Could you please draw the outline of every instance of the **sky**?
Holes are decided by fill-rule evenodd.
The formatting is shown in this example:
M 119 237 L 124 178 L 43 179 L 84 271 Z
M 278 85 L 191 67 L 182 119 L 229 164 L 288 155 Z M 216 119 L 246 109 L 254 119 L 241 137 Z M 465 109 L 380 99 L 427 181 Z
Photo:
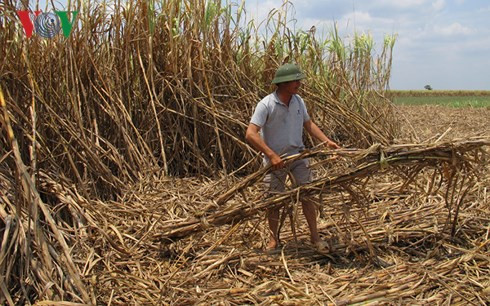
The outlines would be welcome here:
M 348 40 L 354 32 L 371 34 L 377 46 L 382 46 L 384 35 L 397 34 L 394 50 L 390 88 L 403 90 L 414 89 L 424 89 L 424 85 L 431 85 L 432 89 L 447 90 L 490 90 L 490 0 L 291 0 L 296 29 L 308 30 L 314 25 L 317 33 L 330 31 L 335 21 L 342 37 Z M 283 0 L 245 0 L 248 18 L 252 17 L 257 20 L 264 20 L 271 9 L 282 7 Z

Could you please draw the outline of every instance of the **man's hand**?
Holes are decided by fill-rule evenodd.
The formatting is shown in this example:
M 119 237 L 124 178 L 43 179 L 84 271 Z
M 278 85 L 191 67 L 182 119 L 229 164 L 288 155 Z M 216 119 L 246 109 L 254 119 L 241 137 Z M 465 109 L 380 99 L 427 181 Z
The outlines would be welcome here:
M 327 137 L 315 123 L 311 120 L 307 121 L 303 124 L 303 125 L 306 130 L 310 135 L 323 143 L 328 148 L 336 149 L 340 149 L 340 146 L 338 145 Z
M 341 147 L 339 145 L 332 141 L 328 141 L 324 144 L 329 148 L 334 149 L 340 149 Z
M 271 165 L 274 171 L 275 170 L 282 169 L 284 166 L 284 162 L 279 155 L 278 155 L 274 153 L 270 158 Z
M 246 134 L 246 139 L 252 146 L 260 151 L 269 158 L 273 170 L 277 170 L 284 167 L 284 162 L 280 156 L 267 146 L 267 145 L 259 134 L 260 127 L 252 123 L 250 123 L 247 129 Z

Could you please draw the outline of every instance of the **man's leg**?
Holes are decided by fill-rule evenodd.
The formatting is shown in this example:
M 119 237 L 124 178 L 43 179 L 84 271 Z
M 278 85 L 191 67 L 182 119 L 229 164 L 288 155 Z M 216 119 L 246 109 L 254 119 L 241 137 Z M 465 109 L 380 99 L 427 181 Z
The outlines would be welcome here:
M 279 208 L 270 209 L 267 211 L 267 215 L 270 233 L 270 238 L 269 242 L 267 246 L 267 249 L 273 249 L 279 246 L 279 237 L 278 226 L 279 222 L 280 208 L 278 207 Z
M 305 198 L 301 198 L 303 213 L 305 217 L 310 231 L 311 237 L 311 242 L 314 244 L 320 242 L 320 237 L 318 233 L 317 225 L 316 214 L 317 209 L 314 203 L 309 200 Z
M 317 227 L 317 219 L 316 221 L 317 213 L 316 214 L 317 209 L 314 203 L 310 200 L 304 197 L 299 200 L 303 203 L 302 204 L 303 213 L 306 219 L 310 231 L 311 239 L 311 243 L 315 244 L 320 242 L 320 239 Z M 311 182 L 311 171 L 308 166 L 308 160 L 300 160 L 293 163 L 291 171 L 293 175 L 294 183 L 296 185 L 303 185 Z
M 265 187 L 267 191 L 268 195 L 276 194 L 285 190 L 286 171 L 283 169 L 268 173 L 264 179 Z M 280 207 L 275 208 L 267 210 L 267 216 L 270 234 L 270 239 L 266 249 L 273 249 L 279 246 L 280 242 L 279 237 L 279 228 Z

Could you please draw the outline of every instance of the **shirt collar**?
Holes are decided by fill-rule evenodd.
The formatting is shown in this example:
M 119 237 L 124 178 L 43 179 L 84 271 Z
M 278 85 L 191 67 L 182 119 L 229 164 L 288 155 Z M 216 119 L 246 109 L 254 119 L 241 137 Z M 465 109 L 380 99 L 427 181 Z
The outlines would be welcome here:
M 278 104 L 280 104 L 286 107 L 289 107 L 281 101 L 277 93 L 277 89 L 273 94 L 274 94 L 274 102 Z M 295 99 L 294 100 L 295 95 L 293 94 L 291 98 L 291 102 L 290 100 L 289 105 L 290 107 L 291 105 Z

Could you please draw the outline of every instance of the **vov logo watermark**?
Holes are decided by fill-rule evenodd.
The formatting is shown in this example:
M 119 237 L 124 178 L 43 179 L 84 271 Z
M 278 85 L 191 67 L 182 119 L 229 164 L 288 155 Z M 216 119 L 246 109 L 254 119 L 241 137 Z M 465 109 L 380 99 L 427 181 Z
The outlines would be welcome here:
M 79 11 L 73 11 L 71 21 L 69 17 L 70 12 L 66 11 L 60 11 L 48 12 L 36 11 L 32 12 L 25 10 L 17 11 L 17 13 L 24 29 L 26 35 L 29 39 L 34 32 L 41 37 L 51 39 L 62 31 L 65 37 L 69 37 L 73 27 L 74 22 Z

